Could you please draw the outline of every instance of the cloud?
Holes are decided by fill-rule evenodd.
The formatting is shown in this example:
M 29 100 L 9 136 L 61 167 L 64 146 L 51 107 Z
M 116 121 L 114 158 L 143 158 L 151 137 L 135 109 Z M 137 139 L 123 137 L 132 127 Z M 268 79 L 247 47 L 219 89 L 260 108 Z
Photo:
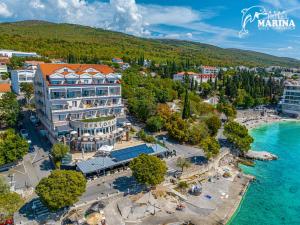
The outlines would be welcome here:
M 114 30 L 121 31 L 132 34 L 145 36 L 150 35 L 150 32 L 144 28 L 146 25 L 143 20 L 143 17 L 139 11 L 138 7 L 134 0 L 110 0 L 110 5 L 113 10 L 114 14 L 114 16 L 113 21 L 109 24 L 107 28 Z
M 288 46 L 286 47 L 279 48 L 276 50 L 281 51 L 290 51 L 295 49 L 291 46 Z
M 12 16 L 12 14 L 9 10 L 6 4 L 5 3 L 1 3 L 0 1 L 0 18 L 3 17 L 5 18 L 8 17 Z

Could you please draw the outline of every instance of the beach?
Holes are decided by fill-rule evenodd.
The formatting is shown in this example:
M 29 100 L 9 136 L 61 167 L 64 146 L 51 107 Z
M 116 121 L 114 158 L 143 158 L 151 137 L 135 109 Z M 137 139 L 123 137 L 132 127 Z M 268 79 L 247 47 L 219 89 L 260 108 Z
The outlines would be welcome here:
M 265 111 L 262 115 L 262 111 L 256 111 L 252 109 L 248 109 L 246 110 L 238 110 L 237 112 L 237 116 L 235 120 L 237 122 L 241 124 L 246 126 L 249 130 L 259 127 L 263 125 L 270 124 L 278 122 L 296 121 L 300 121 L 299 120 L 291 118 L 281 116 L 276 113 L 275 110 L 271 110 Z

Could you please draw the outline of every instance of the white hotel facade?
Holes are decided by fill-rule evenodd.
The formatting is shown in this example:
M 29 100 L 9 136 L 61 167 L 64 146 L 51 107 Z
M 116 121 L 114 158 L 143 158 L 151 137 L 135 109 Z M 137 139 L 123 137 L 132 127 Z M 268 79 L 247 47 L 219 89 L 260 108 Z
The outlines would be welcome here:
M 285 86 L 283 96 L 281 101 L 279 104 L 280 109 L 283 113 L 293 115 L 299 117 L 300 115 L 300 80 L 288 80 L 285 82 Z
M 75 150 L 94 151 L 98 149 L 103 145 L 112 145 L 117 141 L 123 137 L 125 129 L 117 126 L 117 119 L 124 116 L 124 107 L 122 103 L 121 92 L 121 83 L 120 85 L 121 74 L 115 73 L 113 69 L 105 65 L 69 64 L 40 64 L 37 69 L 35 80 L 35 99 L 37 115 L 44 127 L 46 128 L 48 137 L 53 144 L 58 140 L 68 141 L 72 145 Z

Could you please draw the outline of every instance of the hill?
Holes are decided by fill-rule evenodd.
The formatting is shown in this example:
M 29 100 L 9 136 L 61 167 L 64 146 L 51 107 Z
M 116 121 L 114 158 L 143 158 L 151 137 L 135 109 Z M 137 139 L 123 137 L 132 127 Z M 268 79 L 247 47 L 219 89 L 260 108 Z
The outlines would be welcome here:
M 27 51 L 35 51 L 42 55 L 58 58 L 67 58 L 70 53 L 78 59 L 86 60 L 93 59 L 109 60 L 113 57 L 123 57 L 131 59 L 140 58 L 143 54 L 145 58 L 159 62 L 174 61 L 179 62 L 187 59 L 191 62 L 199 64 L 211 65 L 228 66 L 244 65 L 247 66 L 262 66 L 277 65 L 293 67 L 299 67 L 300 61 L 295 59 L 274 56 L 257 52 L 234 49 L 226 49 L 206 44 L 186 41 L 159 39 L 149 39 L 136 37 L 118 32 L 114 32 L 96 28 L 70 24 L 59 24 L 42 21 L 23 21 L 11 23 L 0 23 L 0 48 Z

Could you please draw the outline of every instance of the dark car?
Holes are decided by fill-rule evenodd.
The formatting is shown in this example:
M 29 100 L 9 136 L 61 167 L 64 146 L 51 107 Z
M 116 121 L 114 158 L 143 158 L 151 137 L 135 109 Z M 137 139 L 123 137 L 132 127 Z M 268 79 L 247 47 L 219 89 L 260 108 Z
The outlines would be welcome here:
M 35 151 L 35 149 L 33 145 L 30 145 L 29 147 L 29 151 L 28 149 L 29 153 L 31 153 Z

